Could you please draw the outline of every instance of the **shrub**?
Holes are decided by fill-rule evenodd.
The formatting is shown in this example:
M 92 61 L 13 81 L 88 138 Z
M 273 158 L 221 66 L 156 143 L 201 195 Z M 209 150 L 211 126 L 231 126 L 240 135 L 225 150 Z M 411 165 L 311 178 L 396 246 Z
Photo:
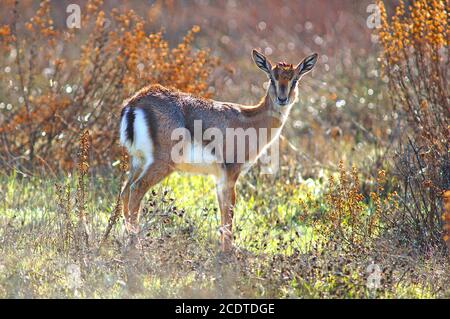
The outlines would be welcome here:
M 313 222 L 315 226 L 321 229 L 321 238 L 326 241 L 331 240 L 343 244 L 345 249 L 353 250 L 357 248 L 364 249 L 372 246 L 377 238 L 380 238 L 382 231 L 388 227 L 389 215 L 398 209 L 397 203 L 398 197 L 396 192 L 386 192 L 383 186 L 386 182 L 386 173 L 382 170 L 379 171 L 375 180 L 370 182 L 374 189 L 366 196 L 362 195 L 359 175 L 360 173 L 354 165 L 350 172 L 345 169 L 343 161 L 339 161 L 339 177 L 336 179 L 331 175 L 329 179 L 328 190 L 325 196 L 323 205 L 313 200 L 309 195 L 307 200 L 300 200 L 300 206 L 303 212 L 301 216 L 302 220 L 308 223 Z
M 437 245 L 443 247 L 442 235 L 443 193 L 450 188 L 449 129 L 450 125 L 449 90 L 448 82 L 449 70 L 448 23 L 449 15 L 444 1 L 435 0 L 431 1 L 416 0 L 406 9 L 402 0 L 398 5 L 392 18 L 389 20 L 382 0 L 378 2 L 381 14 L 381 26 L 378 34 L 382 49 L 383 70 L 389 81 L 389 89 L 393 104 L 400 114 L 405 133 L 402 140 L 402 144 L 396 155 L 396 166 L 402 187 L 402 201 L 403 211 L 400 215 L 399 230 L 409 242 L 422 249 L 428 249 Z
M 81 131 L 89 129 L 93 145 L 90 162 L 92 166 L 108 165 L 118 157 L 117 132 L 121 104 L 125 97 L 147 84 L 156 83 L 203 96 L 208 96 L 208 77 L 218 61 L 210 55 L 207 49 L 194 50 L 193 40 L 200 27 L 194 26 L 177 46 L 171 48 L 161 32 L 146 34 L 146 21 L 131 10 L 122 12 L 113 8 L 108 16 L 101 9 L 102 1 L 90 0 L 82 9 L 83 16 L 81 29 L 56 29 L 51 16 L 50 1 L 42 1 L 34 16 L 27 22 L 19 15 L 21 8 L 17 2 L 12 7 L 12 23 L 0 27 L 1 67 L 8 71 L 0 86 L 3 106 L 0 110 L 0 133 L 2 149 L 2 164 L 24 168 L 71 169 L 74 164 L 73 158 L 76 153 L 76 143 Z

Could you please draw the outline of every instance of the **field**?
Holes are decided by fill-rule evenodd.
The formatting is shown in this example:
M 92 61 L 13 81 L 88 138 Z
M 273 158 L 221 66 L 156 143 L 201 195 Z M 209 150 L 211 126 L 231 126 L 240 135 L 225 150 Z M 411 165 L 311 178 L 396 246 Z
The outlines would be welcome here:
M 375 2 L 379 12 L 371 28 L 370 1 L 283 1 L 244 2 L 236 1 L 153 1 L 149 4 L 136 1 L 88 1 L 81 3 L 81 29 L 66 26 L 67 3 L 0 0 L 1 7 L 12 14 L 0 17 L 0 283 L 0 298 L 450 298 L 450 197 L 448 45 L 448 4 L 444 1 Z M 239 179 L 234 214 L 234 251 L 230 254 L 220 252 L 220 215 L 212 177 L 174 173 L 149 191 L 143 202 L 138 239 L 127 233 L 121 213 L 120 191 L 127 177 L 129 158 L 117 139 L 121 102 L 140 88 L 153 82 L 215 100 L 254 104 L 264 93 L 265 77 L 250 58 L 254 47 L 274 61 L 285 60 L 295 64 L 312 52 L 320 53 L 316 68 L 301 81 L 299 100 L 294 106 L 280 140 L 280 166 L 276 174 L 264 174 L 258 163 Z
M 145 297 L 174 298 L 258 297 L 273 298 L 363 298 L 370 297 L 423 298 L 448 297 L 447 270 L 443 259 L 418 260 L 407 251 L 394 250 L 382 244 L 378 247 L 351 246 L 353 251 L 338 239 L 319 246 L 323 225 L 328 220 L 320 220 L 313 226 L 300 222 L 301 211 L 299 200 L 309 193 L 320 201 L 323 196 L 323 184 L 311 179 L 304 181 L 291 180 L 288 188 L 284 182 L 277 181 L 269 188 L 256 179 L 239 185 L 240 196 L 235 219 L 238 230 L 235 241 L 238 248 L 234 256 L 221 256 L 218 243 L 218 219 L 212 182 L 205 178 L 174 175 L 154 190 L 157 196 L 149 196 L 147 205 L 148 215 L 144 216 L 141 247 L 135 252 L 129 245 L 121 221 L 113 230 L 105 243 L 100 246 L 119 186 L 117 179 L 97 178 L 88 182 L 89 195 L 85 198 L 89 240 L 85 246 L 78 232 L 74 209 L 63 199 L 60 207 L 55 199 L 55 183 L 66 184 L 75 189 L 73 178 L 43 180 L 33 178 L 27 181 L 19 180 L 14 176 L 1 180 L 6 187 L 6 197 L 2 204 L 1 295 L 10 298 L 65 297 L 114 298 Z M 367 280 L 373 262 L 380 266 L 380 289 L 367 288 Z M 274 194 L 271 198 L 264 196 L 265 191 Z M 68 196 L 64 187 L 62 197 Z

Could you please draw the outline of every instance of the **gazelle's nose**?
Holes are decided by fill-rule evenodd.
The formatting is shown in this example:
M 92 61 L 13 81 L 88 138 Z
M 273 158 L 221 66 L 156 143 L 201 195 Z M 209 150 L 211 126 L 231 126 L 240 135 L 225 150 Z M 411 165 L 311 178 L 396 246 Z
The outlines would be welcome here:
M 286 97 L 287 98 L 282 98 L 278 97 L 278 99 L 281 104 L 285 104 L 287 102 L 288 98 Z

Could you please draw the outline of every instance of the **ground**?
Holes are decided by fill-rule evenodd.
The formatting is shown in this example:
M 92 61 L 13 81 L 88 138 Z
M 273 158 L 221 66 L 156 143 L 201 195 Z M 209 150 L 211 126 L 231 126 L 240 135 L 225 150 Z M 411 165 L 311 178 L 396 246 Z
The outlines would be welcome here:
M 302 298 L 407 297 L 430 298 L 448 296 L 448 269 L 433 258 L 421 261 L 398 251 L 399 256 L 384 254 L 380 257 L 374 252 L 345 250 L 346 244 L 336 239 L 323 240 L 320 223 L 310 224 L 301 221 L 302 210 L 299 199 L 324 201 L 324 181 L 309 179 L 283 179 L 278 176 L 255 178 L 256 173 L 253 169 L 238 185 L 238 201 L 235 217 L 235 252 L 227 257 L 219 252 L 219 218 L 212 180 L 206 177 L 174 174 L 157 186 L 147 195 L 141 224 L 142 228 L 138 248 L 134 249 L 124 230 L 122 218 L 118 220 L 107 239 L 100 244 L 110 217 L 114 209 L 119 187 L 119 178 L 111 176 L 86 177 L 86 197 L 85 214 L 89 237 L 87 243 L 83 242 L 77 219 L 79 195 L 76 188 L 78 176 L 39 178 L 13 175 L 1 177 L 1 183 L 6 186 L 1 194 L 0 296 L 17 298 L 28 297 L 83 297 L 106 298 L 141 297 L 230 297 Z M 369 288 L 372 281 L 378 288 Z

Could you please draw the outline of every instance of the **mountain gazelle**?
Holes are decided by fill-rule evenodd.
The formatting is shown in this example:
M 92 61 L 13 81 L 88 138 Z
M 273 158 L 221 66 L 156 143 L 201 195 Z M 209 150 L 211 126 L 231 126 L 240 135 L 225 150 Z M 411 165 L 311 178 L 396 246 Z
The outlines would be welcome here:
M 311 54 L 296 66 L 282 62 L 273 65 L 261 52 L 253 50 L 253 59 L 256 65 L 266 73 L 270 82 L 265 95 L 257 105 L 249 106 L 205 99 L 157 85 L 151 85 L 142 89 L 124 103 L 121 115 L 120 130 L 120 142 L 127 149 L 131 157 L 130 176 L 122 192 L 123 211 L 127 229 L 132 232 L 138 232 L 140 202 L 148 190 L 174 171 L 213 175 L 216 181 L 216 188 L 221 217 L 221 249 L 229 252 L 232 248 L 232 232 L 233 210 L 236 200 L 235 185 L 241 172 L 249 168 L 261 154 L 278 136 L 285 123 L 298 94 L 298 83 L 302 76 L 312 70 L 317 60 L 318 54 Z M 237 149 L 239 143 L 234 143 L 236 138 L 241 138 L 238 134 L 230 135 L 226 133 L 231 129 L 247 132 L 254 129 L 257 138 L 245 140 L 244 150 Z M 213 150 L 206 146 L 209 141 L 203 137 L 213 132 L 222 138 Z M 268 132 L 266 139 L 260 138 L 263 131 Z M 183 152 L 175 152 L 181 147 Z M 195 132 L 199 127 L 201 134 Z M 173 136 L 185 138 L 178 140 Z

